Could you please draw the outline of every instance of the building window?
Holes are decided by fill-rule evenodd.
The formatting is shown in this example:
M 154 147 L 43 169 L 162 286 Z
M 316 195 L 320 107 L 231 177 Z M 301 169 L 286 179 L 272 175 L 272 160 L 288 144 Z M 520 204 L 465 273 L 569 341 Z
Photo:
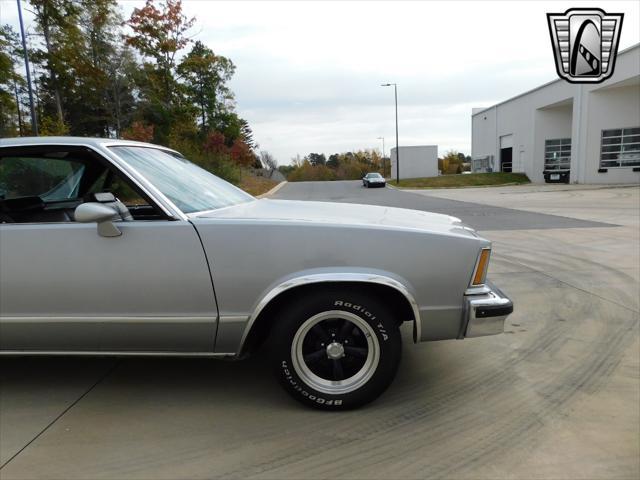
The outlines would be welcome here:
M 549 139 L 545 140 L 545 163 L 544 168 L 545 172 L 552 171 L 565 171 L 570 169 L 571 151 L 571 138 L 563 138 L 561 139 Z
M 640 127 L 628 128 L 602 130 L 600 168 L 627 167 L 640 166 Z

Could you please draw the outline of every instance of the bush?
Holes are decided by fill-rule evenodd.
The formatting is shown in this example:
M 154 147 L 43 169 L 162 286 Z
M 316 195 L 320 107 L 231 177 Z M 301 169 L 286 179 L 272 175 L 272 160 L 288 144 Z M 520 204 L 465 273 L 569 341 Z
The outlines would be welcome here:
M 316 161 L 318 157 L 324 158 L 324 154 L 311 154 L 303 159 L 298 156 L 294 158 L 292 166 L 280 167 L 281 172 L 286 173 L 288 181 L 315 181 L 338 180 L 360 180 L 366 173 L 373 172 L 382 173 L 382 166 L 389 167 L 389 161 L 382 158 L 376 150 L 361 150 L 357 151 L 330 155 L 326 164 Z
M 304 181 L 321 181 L 336 180 L 336 173 L 330 168 L 325 165 L 319 165 L 313 166 L 308 162 L 304 162 L 301 166 L 291 171 L 286 179 L 291 182 Z

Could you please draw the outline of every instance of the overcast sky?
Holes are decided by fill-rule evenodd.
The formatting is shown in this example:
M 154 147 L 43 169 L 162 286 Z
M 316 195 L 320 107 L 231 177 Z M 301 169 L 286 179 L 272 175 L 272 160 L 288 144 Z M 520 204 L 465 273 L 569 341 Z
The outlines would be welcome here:
M 238 113 L 248 120 L 260 147 L 273 153 L 281 164 L 289 163 L 292 157 L 315 152 L 327 154 L 365 148 L 381 148 L 380 135 L 385 137 L 387 152 L 395 141 L 393 88 L 379 85 L 388 82 L 398 83 L 400 145 L 438 144 L 440 154 L 451 148 L 470 154 L 471 107 L 488 106 L 556 78 L 546 18 L 546 12 L 562 12 L 571 7 L 602 7 L 608 12 L 625 14 L 620 43 L 620 50 L 640 42 L 640 1 L 563 2 L 363 1 L 276 2 L 184 0 L 185 14 L 197 17 L 193 35 L 219 54 L 230 57 L 238 69 L 230 85 L 235 93 Z M 0 0 L 0 22 L 18 25 L 15 0 Z M 143 1 L 120 1 L 125 17 L 129 16 L 133 8 L 143 5 Z M 32 21 L 27 13 L 27 27 Z

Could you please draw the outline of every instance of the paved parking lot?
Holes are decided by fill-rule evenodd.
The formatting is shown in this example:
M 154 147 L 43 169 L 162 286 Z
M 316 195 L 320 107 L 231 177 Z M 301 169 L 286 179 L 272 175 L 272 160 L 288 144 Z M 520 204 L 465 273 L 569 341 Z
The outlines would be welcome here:
M 384 189 L 378 188 L 367 189 L 358 181 L 347 182 L 338 181 L 336 182 L 304 182 L 290 183 L 276 193 L 272 198 L 372 204 L 429 211 L 456 216 L 479 230 L 507 230 L 533 228 L 538 229 L 610 226 L 597 222 L 531 211 L 513 210 L 507 201 L 490 204 L 476 202 L 475 195 L 464 201 L 451 196 L 443 198 L 433 195 L 409 195 L 404 191 L 388 187 Z M 411 192 L 424 193 L 424 190 Z M 458 190 L 446 190 L 452 192 Z
M 275 197 L 361 202 L 428 209 L 459 216 L 495 242 L 490 275 L 514 300 L 516 311 L 507 321 L 505 335 L 478 339 L 413 345 L 407 331 L 403 362 L 397 380 L 380 399 L 362 410 L 331 415 L 305 409 L 293 401 L 272 381 L 260 356 L 238 363 L 188 359 L 3 358 L 0 382 L 0 478 L 312 478 L 605 478 L 636 479 L 640 474 L 640 304 L 640 188 L 588 189 L 570 186 L 544 187 L 534 186 L 412 192 L 361 189 L 356 182 L 287 184 Z

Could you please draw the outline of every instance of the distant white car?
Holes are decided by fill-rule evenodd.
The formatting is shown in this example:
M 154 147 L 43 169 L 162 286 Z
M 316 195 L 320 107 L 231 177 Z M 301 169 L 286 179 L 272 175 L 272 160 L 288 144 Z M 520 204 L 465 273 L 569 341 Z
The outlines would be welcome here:
M 362 178 L 363 186 L 368 188 L 371 187 L 386 187 L 386 180 L 381 174 L 377 173 L 368 173 Z

